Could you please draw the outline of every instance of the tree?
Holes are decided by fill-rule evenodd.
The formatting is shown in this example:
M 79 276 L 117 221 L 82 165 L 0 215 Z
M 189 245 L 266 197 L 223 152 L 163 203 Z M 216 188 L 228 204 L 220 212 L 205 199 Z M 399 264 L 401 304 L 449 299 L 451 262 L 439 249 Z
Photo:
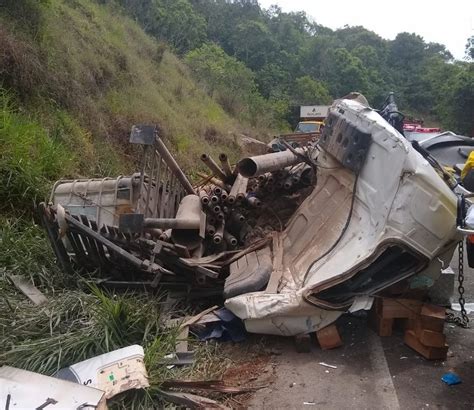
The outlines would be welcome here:
M 255 77 L 254 73 L 241 62 L 234 57 L 227 55 L 222 48 L 212 42 L 211 44 L 205 44 L 199 48 L 189 52 L 186 56 L 186 61 L 189 66 L 200 83 L 203 84 L 209 94 L 217 99 L 227 111 L 235 115 L 240 114 L 245 108 L 245 100 L 252 94 L 256 92 Z
M 368 74 L 360 59 L 354 56 L 346 48 L 337 48 L 328 52 L 327 59 L 324 63 L 324 70 L 322 78 L 328 82 L 330 93 L 336 98 L 341 97 L 353 91 L 361 92 L 366 95 L 369 90 Z
M 465 59 L 469 61 L 470 61 L 474 60 L 474 36 L 470 36 L 472 37 L 468 38 L 465 49 Z
M 251 70 L 259 70 L 272 59 L 277 50 L 277 45 L 268 27 L 262 22 L 253 20 L 249 20 L 238 24 L 232 38 L 232 42 L 235 55 L 247 65 Z
M 296 79 L 294 88 L 292 94 L 293 99 L 295 105 L 312 105 L 314 104 L 323 105 L 331 103 L 333 99 L 331 97 L 327 88 L 325 84 L 312 78 L 308 76 L 304 76 Z

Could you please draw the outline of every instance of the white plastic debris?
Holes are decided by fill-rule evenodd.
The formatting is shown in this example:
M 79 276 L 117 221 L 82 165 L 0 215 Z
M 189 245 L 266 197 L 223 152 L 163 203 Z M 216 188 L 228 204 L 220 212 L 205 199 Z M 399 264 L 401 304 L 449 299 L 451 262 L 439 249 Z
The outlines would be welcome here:
M 148 379 L 146 369 L 144 363 L 144 351 L 142 347 L 138 345 L 134 345 L 119 349 L 75 364 L 63 369 L 59 370 L 55 377 L 59 379 L 67 380 L 103 390 L 106 394 L 105 398 L 110 398 L 119 393 L 131 389 L 136 389 L 149 387 Z
M 88 409 L 106 410 L 106 405 L 104 392 L 95 388 L 51 377 L 28 371 L 7 366 L 0 367 L 0 408 L 5 409 L 25 409 L 50 408 L 66 410 L 75 410 L 81 408 Z
M 323 362 L 319 362 L 320 365 L 326 367 L 334 369 L 337 369 L 337 366 L 331 365 Z

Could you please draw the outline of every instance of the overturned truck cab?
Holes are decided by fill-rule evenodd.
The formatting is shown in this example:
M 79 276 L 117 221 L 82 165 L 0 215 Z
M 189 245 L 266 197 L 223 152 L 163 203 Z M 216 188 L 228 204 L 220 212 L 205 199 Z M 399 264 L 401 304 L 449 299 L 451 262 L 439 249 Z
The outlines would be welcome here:
M 328 325 L 359 301 L 405 279 L 409 279 L 411 288 L 431 286 L 439 275 L 442 267 L 448 265 L 459 238 L 456 232 L 457 197 L 435 170 L 410 144 L 405 138 L 372 109 L 354 100 L 338 100 L 330 109 L 325 128 L 313 157 L 317 171 L 316 185 L 310 195 L 303 201 L 282 231 L 274 233 L 271 247 L 252 256 L 247 255 L 232 264 L 224 289 L 226 307 L 243 320 L 248 331 L 257 333 L 293 335 L 316 331 Z M 240 282 L 251 286 L 241 286 L 245 291 L 239 292 L 235 285 Z M 260 277 L 269 282 L 262 289 Z M 249 291 L 253 283 L 261 288 Z

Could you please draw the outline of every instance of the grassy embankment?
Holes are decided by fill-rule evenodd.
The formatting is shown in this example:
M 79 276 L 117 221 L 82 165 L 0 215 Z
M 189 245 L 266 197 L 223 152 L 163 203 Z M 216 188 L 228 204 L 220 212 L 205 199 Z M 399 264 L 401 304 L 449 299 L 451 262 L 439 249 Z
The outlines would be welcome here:
M 229 116 L 193 82 L 185 65 L 162 44 L 150 38 L 132 21 L 115 9 L 85 0 L 48 0 L 44 1 L 26 0 L 21 2 L 11 1 L 0 12 L 0 291 L 3 296 L 0 301 L 1 347 L 0 364 L 9 364 L 50 374 L 61 367 L 105 351 L 132 343 L 139 343 L 147 347 L 147 365 L 154 386 L 166 375 L 157 364 L 160 357 L 172 349 L 175 334 L 164 336 L 159 322 L 160 306 L 158 301 L 132 295 L 112 296 L 78 283 L 74 278 L 65 278 L 55 266 L 49 246 L 40 228 L 33 224 L 33 205 L 46 198 L 52 182 L 60 178 L 111 176 L 133 172 L 135 163 L 134 151 L 127 144 L 129 129 L 135 123 L 157 124 L 163 137 L 182 165 L 189 170 L 196 165 L 199 154 L 203 152 L 214 154 L 225 151 L 235 158 L 239 152 L 233 138 L 243 131 L 237 121 Z M 47 310 L 34 308 L 7 280 L 6 274 L 20 274 L 30 278 L 52 300 Z

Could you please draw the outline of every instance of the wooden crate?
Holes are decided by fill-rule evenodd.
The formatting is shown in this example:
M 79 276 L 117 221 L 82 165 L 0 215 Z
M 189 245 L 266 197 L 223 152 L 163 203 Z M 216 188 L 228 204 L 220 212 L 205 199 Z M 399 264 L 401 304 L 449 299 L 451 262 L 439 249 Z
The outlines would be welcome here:
M 340 337 L 339 333 L 335 324 L 333 324 L 317 331 L 316 334 L 320 347 L 324 350 L 332 349 L 344 345 Z
M 417 337 L 415 331 L 411 330 L 407 330 L 405 333 L 404 342 L 411 348 L 424 357 L 429 360 L 442 360 L 446 359 L 448 350 L 448 344 L 441 347 L 437 347 L 427 346 L 422 343 Z

